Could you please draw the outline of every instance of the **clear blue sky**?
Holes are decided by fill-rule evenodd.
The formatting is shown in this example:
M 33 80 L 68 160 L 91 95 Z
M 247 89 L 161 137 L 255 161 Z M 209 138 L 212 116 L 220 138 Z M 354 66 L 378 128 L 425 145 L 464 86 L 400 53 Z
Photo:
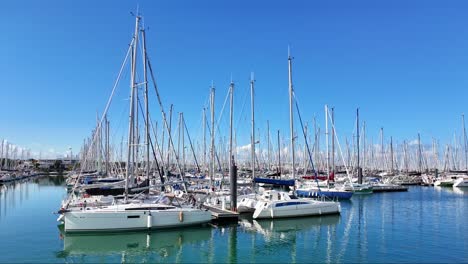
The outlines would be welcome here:
M 97 111 L 102 112 L 132 35 L 135 20 L 130 14 L 138 5 L 148 27 L 148 46 L 166 108 L 173 102 L 176 112 L 184 112 L 195 137 L 200 130 L 201 110 L 208 99 L 209 87 L 213 79 L 217 89 L 217 112 L 222 107 L 231 76 L 236 84 L 236 119 L 238 123 L 239 146 L 249 142 L 249 100 L 245 104 L 243 114 L 240 113 L 248 90 L 250 72 L 255 71 L 257 119 L 259 128 L 265 129 L 267 119 L 271 120 L 271 130 L 279 129 L 288 137 L 287 45 L 290 45 L 294 60 L 293 70 L 294 84 L 304 119 L 310 122 L 315 113 L 323 128 L 325 103 L 335 107 L 337 127 L 341 135 L 350 137 L 353 130 L 356 106 L 361 108 L 361 119 L 367 122 L 368 136 L 377 141 L 380 127 L 384 127 L 386 137 L 391 135 L 397 140 L 413 140 L 420 131 L 424 141 L 430 141 L 433 136 L 445 143 L 461 130 L 461 113 L 466 112 L 468 93 L 468 1 L 257 1 L 54 1 L 2 1 L 0 12 L 0 137 L 35 151 L 64 153 L 70 145 L 76 152 L 94 125 Z M 117 104 L 123 104 L 129 89 L 124 85 Z M 153 116 L 160 116 L 153 96 Z

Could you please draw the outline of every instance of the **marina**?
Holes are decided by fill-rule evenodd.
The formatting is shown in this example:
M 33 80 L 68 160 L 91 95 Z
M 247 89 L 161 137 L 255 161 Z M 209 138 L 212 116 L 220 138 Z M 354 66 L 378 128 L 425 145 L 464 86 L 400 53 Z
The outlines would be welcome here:
M 353 196 L 350 200 L 341 203 L 342 209 L 340 215 L 269 220 L 255 220 L 241 216 L 237 223 L 152 231 L 85 234 L 64 233 L 55 220 L 56 216 L 52 213 L 66 193 L 64 177 L 45 177 L 10 183 L 0 187 L 0 240 L 5 242 L 0 249 L 2 262 L 38 263 L 75 262 L 89 263 L 98 262 L 151 262 L 174 263 L 195 262 L 266 263 L 302 262 L 385 263 L 391 262 L 438 263 L 462 263 L 466 261 L 466 245 L 468 230 L 465 223 L 468 204 L 468 190 L 461 188 L 410 186 L 407 192 L 387 193 L 378 193 L 368 196 Z M 35 219 L 32 226 L 31 218 Z
M 237 2 L 233 10 L 225 4 L 177 7 L 172 3 L 138 4 L 123 18 L 120 12 L 129 8 L 128 3 L 113 6 L 97 3 L 96 9 L 86 10 L 81 2 L 76 7 L 88 16 L 73 16 L 68 2 L 57 6 L 61 30 L 54 31 L 54 45 L 31 33 L 52 29 L 34 21 L 36 14 L 27 16 L 23 26 L 42 28 L 28 31 L 40 43 L 37 54 L 52 54 L 51 49 L 62 55 L 39 60 L 50 70 L 36 70 L 26 81 L 8 66 L 0 66 L 26 88 L 25 98 L 52 96 L 57 105 L 42 103 L 41 107 L 8 107 L 1 123 L 9 125 L 0 133 L 0 263 L 44 262 L 129 263 L 455 263 L 468 263 L 468 137 L 465 125 L 465 77 L 461 60 L 465 47 L 460 45 L 458 52 L 434 44 L 432 57 L 421 53 L 418 63 L 412 64 L 415 57 L 399 55 L 410 50 L 424 52 L 410 39 L 425 40 L 414 28 L 402 34 L 407 25 L 423 26 L 435 44 L 432 28 L 440 25 L 403 20 L 395 25 L 373 17 L 375 10 L 391 21 L 406 15 L 400 7 L 389 13 L 387 3 L 378 3 L 376 10 L 358 9 L 359 16 L 347 6 L 331 7 L 324 3 L 299 3 L 265 6 L 252 2 L 252 10 L 269 10 L 277 15 L 260 12 L 234 23 L 220 14 L 243 7 Z M 445 12 L 465 16 L 458 10 L 434 8 L 423 11 L 452 23 L 453 44 L 463 31 Z M 405 41 L 373 45 L 372 41 L 381 42 L 388 34 Z M 56 106 L 52 120 L 42 117 L 42 108 L 50 110 Z M 208 12 L 215 10 L 218 24 L 206 19 Z M 232 28 L 229 45 L 221 28 Z M 304 34 L 312 30 L 320 36 L 317 42 Z M 366 40 L 350 33 L 356 30 L 372 38 Z M 49 16 L 37 14 L 47 24 L 54 23 Z M 0 76 L 0 82 L 13 87 L 12 81 Z M 336 25 L 327 21 L 331 17 L 338 19 Z M 372 28 L 375 22 L 387 30 Z M 262 23 L 267 30 L 253 29 Z M 22 48 L 27 54 L 36 49 Z M 343 29 L 350 22 L 354 28 Z M 13 60 L 20 65 L 25 59 Z M 35 125 L 37 131 L 25 128 Z

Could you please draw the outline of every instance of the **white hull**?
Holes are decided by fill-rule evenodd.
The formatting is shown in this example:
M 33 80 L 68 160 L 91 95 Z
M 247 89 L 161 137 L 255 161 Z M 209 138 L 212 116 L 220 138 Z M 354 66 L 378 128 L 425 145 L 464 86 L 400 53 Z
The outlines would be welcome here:
M 125 210 L 125 207 L 120 206 L 112 206 L 104 209 L 95 209 L 79 211 L 72 211 L 64 213 L 65 232 L 86 232 L 109 231 L 137 230 L 148 229 L 154 229 L 178 227 L 206 223 L 211 221 L 211 212 L 192 208 L 174 208 L 162 210 Z M 154 204 L 150 206 L 156 206 Z
M 237 208 L 237 212 L 240 213 L 253 213 L 255 210 L 256 205 L 258 201 L 254 198 L 250 198 L 246 197 L 247 198 L 244 198 L 238 203 Z
M 468 177 L 463 177 L 456 179 L 453 185 L 453 187 L 468 187 Z
M 255 219 L 270 218 L 268 219 L 279 218 L 309 216 L 317 215 L 334 214 L 340 213 L 341 209 L 340 204 L 335 202 L 325 202 L 309 200 L 310 201 L 305 202 L 301 199 L 294 199 L 287 201 L 280 201 L 272 203 L 258 203 L 253 217 Z

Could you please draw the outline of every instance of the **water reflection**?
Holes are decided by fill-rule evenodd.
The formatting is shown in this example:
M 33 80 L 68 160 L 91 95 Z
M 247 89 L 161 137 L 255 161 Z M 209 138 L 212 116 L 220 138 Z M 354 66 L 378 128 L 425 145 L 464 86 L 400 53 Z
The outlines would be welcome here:
M 320 256 L 321 262 L 335 262 L 332 259 L 336 253 L 337 248 L 334 244 L 337 239 L 337 228 L 342 218 L 338 215 L 328 215 L 330 216 L 312 217 L 266 220 L 241 219 L 240 224 L 240 230 L 250 235 L 250 245 L 247 252 L 243 252 L 244 255 L 248 255 L 249 259 L 241 259 L 240 262 L 263 262 L 267 259 L 274 262 L 309 262 L 314 261 L 304 252 L 321 252 L 322 256 Z M 275 256 L 274 260 L 270 256 Z
M 88 234 L 65 234 L 61 229 L 61 237 L 64 245 L 62 251 L 57 252 L 56 256 L 59 258 L 65 258 L 75 255 L 100 255 L 104 256 L 112 254 L 127 254 L 135 255 L 133 254 L 144 255 L 150 253 L 156 253 L 161 257 L 165 258 L 169 257 L 173 257 L 186 245 L 194 244 L 210 240 L 212 228 L 209 226 L 204 227 L 199 227 L 169 230 L 160 230 L 149 232 L 104 233 Z
M 299 231 L 306 231 L 313 228 L 321 228 L 329 226 L 333 226 L 337 225 L 340 221 L 340 215 L 328 215 L 330 216 L 314 217 L 288 218 L 271 220 L 265 219 L 259 220 L 245 219 L 241 219 L 240 225 L 244 230 L 258 233 L 264 236 L 266 240 L 269 240 L 278 237 L 284 238 L 291 235 L 295 235 Z
M 453 192 L 459 195 L 468 195 L 468 188 L 466 187 L 458 188 L 460 187 L 453 187 Z
M 30 199 L 30 194 L 38 191 L 36 189 L 40 190 L 41 187 L 54 186 L 63 186 L 65 183 L 65 178 L 62 176 L 36 176 L 38 177 L 24 179 L 16 181 L 4 183 L 5 184 L 0 185 L 0 219 L 7 216 L 8 212 L 18 207 L 20 208 L 22 205 Z

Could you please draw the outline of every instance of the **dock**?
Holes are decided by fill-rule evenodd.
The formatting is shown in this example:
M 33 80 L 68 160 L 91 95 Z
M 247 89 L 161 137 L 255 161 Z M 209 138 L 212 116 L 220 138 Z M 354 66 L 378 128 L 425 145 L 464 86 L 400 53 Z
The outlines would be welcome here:
M 399 185 L 394 185 L 396 186 L 373 186 L 373 191 L 374 193 L 383 192 L 403 192 L 408 191 L 408 187 Z
M 225 222 L 238 221 L 239 217 L 239 213 L 213 206 L 207 205 L 203 205 L 203 208 L 208 209 L 211 213 L 212 217 L 212 221 L 220 223 L 221 222 Z

